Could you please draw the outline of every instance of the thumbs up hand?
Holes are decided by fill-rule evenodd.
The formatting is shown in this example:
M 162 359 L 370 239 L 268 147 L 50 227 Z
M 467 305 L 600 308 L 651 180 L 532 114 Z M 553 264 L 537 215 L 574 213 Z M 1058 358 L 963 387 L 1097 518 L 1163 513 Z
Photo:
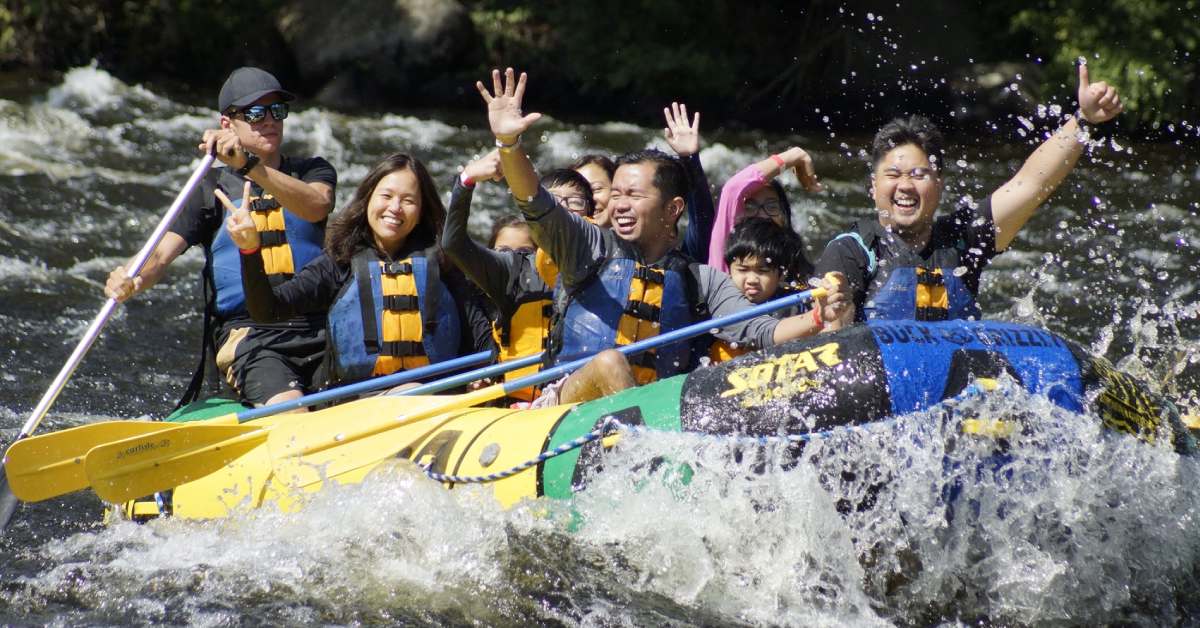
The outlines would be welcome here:
M 1095 124 L 1103 123 L 1115 117 L 1123 110 L 1123 105 L 1115 87 L 1102 81 L 1091 84 L 1086 62 L 1081 62 L 1079 66 L 1079 77 L 1078 100 L 1080 111 L 1087 122 Z

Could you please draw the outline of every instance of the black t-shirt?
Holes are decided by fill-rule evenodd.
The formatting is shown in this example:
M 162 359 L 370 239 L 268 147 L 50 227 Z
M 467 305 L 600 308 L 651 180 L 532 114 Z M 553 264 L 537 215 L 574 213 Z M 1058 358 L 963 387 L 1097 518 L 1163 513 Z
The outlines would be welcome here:
M 197 245 L 210 249 L 215 237 L 224 226 L 224 207 L 214 195 L 212 190 L 219 188 L 236 203 L 241 197 L 244 178 L 236 175 L 231 168 L 224 167 L 211 170 L 206 176 L 205 184 L 198 186 L 188 198 L 183 209 L 169 230 L 183 238 L 189 247 Z M 282 156 L 278 170 L 306 183 L 319 182 L 327 184 L 336 192 L 337 175 L 333 166 L 325 158 L 315 157 L 301 159 Z M 219 322 L 224 327 L 254 324 L 245 313 L 241 312 Z M 254 192 L 261 194 L 262 188 L 252 182 Z M 218 337 L 223 334 L 223 330 L 217 330 Z
M 240 199 L 242 190 L 240 186 L 235 189 L 225 189 L 231 186 L 218 184 L 219 180 L 233 178 L 245 181 L 226 166 L 208 172 L 208 185 L 197 186 L 187 200 L 184 208 L 169 230 L 182 237 L 190 247 L 196 245 L 210 246 L 215 236 L 224 225 L 224 208 L 211 192 L 214 187 L 219 187 L 234 201 Z M 278 170 L 306 183 L 318 182 L 327 184 L 336 192 L 337 175 L 333 166 L 322 157 L 300 159 L 283 156 Z M 256 191 L 261 192 L 261 188 L 252 183 Z
M 953 213 L 935 218 L 929 242 L 921 251 L 913 251 L 911 247 L 873 218 L 859 220 L 850 230 L 859 233 L 867 247 L 875 253 L 877 264 L 885 270 L 887 265 L 895 260 L 918 259 L 921 264 L 929 267 L 951 265 L 963 268 L 965 272 L 957 273 L 973 295 L 977 295 L 982 272 L 992 258 L 999 254 L 996 250 L 996 232 L 989 195 L 975 210 L 965 203 L 959 206 Z M 870 261 L 862 246 L 852 237 L 840 237 L 830 241 L 817 263 L 815 272 L 819 276 L 836 271 L 844 273 L 860 319 L 872 279 L 880 268 L 873 274 L 869 272 Z

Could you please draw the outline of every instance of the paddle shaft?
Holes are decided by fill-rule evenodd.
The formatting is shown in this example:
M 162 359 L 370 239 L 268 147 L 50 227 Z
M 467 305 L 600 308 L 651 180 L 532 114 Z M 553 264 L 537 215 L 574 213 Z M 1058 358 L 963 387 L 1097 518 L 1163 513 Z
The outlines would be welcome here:
M 33 410 L 15 440 L 26 438 L 34 432 L 85 355 L 94 343 L 103 327 L 110 318 L 118 303 L 116 299 L 109 297 L 70 356 Z M 136 277 L 183 208 L 187 199 L 214 161 L 215 155 L 210 153 L 204 157 L 157 226 L 153 233 L 126 270 L 128 279 Z M 18 500 L 11 490 L 7 476 L 0 466 L 0 533 L 6 527 L 16 508 Z
M 288 456 L 302 456 L 326 450 L 353 441 L 373 436 L 398 427 L 435 416 L 453 409 L 469 407 L 503 397 L 521 389 L 554 381 L 586 364 L 594 355 L 590 355 L 510 382 L 496 384 L 447 399 L 446 404 L 441 404 L 398 417 L 395 421 L 361 430 L 339 434 L 337 438 L 304 447 Z M 657 348 L 699 335 L 720 327 L 741 322 L 801 303 L 811 298 L 825 296 L 826 290 L 816 288 L 757 305 L 721 318 L 702 321 L 643 340 L 615 348 L 626 356 Z M 434 382 L 405 392 L 411 394 L 432 393 L 452 387 L 441 382 Z
M 17 438 L 23 438 L 33 433 L 87 352 L 91 347 L 118 304 L 116 298 L 109 298 L 104 305 L 69 358 L 32 412 Z M 137 276 L 183 208 L 186 201 L 214 160 L 214 155 L 209 154 L 204 157 L 157 226 L 148 240 L 126 269 L 127 278 L 132 279 Z
M 628 356 L 702 334 L 716 328 L 745 321 L 802 303 L 811 298 L 825 296 L 825 289 L 816 288 L 783 297 L 754 306 L 719 319 L 713 319 L 696 323 L 637 342 L 615 347 L 616 350 Z M 476 391 L 480 392 L 493 389 L 502 390 L 502 394 L 476 402 L 481 403 L 510 394 L 527 387 L 536 386 L 556 380 L 585 365 L 594 355 L 588 356 L 520 378 Z M 406 395 L 434 394 L 464 383 L 454 378 L 429 383 L 406 391 Z
M 477 353 L 429 365 L 363 381 L 304 396 L 296 399 L 238 412 L 236 418 L 241 423 L 307 406 L 341 399 L 361 393 L 410 382 L 488 361 L 492 356 L 492 351 L 483 351 Z M 496 365 L 511 370 L 537 363 L 541 359 L 540 354 Z M 492 367 L 472 371 L 455 377 L 465 377 L 469 376 L 473 379 L 490 376 L 491 373 L 482 373 Z

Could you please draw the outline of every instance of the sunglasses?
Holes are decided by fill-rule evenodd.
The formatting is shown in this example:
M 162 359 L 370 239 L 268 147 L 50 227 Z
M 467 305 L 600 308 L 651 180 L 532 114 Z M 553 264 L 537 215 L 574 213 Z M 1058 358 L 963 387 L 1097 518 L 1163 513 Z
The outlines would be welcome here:
M 285 102 L 279 102 L 269 105 L 254 105 L 246 107 L 235 113 L 240 113 L 243 117 L 245 121 L 251 124 L 257 123 L 264 120 L 269 110 L 272 117 L 277 121 L 281 121 L 287 118 L 289 114 L 289 105 Z

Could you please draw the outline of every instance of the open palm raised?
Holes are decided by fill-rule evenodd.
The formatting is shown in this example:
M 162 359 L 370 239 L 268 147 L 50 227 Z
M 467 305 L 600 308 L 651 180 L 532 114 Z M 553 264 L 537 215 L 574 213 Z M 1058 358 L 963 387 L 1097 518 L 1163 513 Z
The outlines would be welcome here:
M 501 143 L 508 144 L 515 143 L 521 134 L 527 130 L 541 117 L 541 113 L 522 114 L 521 106 L 528 75 L 522 72 L 517 80 L 512 68 L 506 68 L 502 83 L 500 71 L 495 68 L 492 72 L 493 89 L 490 93 L 479 80 L 475 83 L 477 89 L 487 104 L 489 122 L 492 132 Z

